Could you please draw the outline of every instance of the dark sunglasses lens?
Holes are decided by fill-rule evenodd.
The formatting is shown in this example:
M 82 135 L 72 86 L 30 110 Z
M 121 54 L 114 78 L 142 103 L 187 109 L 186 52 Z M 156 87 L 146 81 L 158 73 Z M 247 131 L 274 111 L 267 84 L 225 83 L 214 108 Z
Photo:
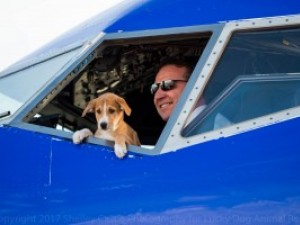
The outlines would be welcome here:
M 173 88 L 175 84 L 176 83 L 172 80 L 165 80 L 167 81 L 163 81 L 161 85 L 161 89 L 164 90 L 164 91 L 173 89 Z
M 155 94 L 155 93 L 158 89 L 159 88 L 159 84 L 155 83 L 151 85 L 151 93 L 154 94 Z

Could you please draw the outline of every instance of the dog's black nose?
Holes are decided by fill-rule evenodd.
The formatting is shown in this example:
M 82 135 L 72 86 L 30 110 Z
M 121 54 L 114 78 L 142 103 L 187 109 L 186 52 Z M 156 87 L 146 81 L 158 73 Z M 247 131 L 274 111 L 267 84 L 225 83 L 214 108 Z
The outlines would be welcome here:
M 107 128 L 107 123 L 106 122 L 102 122 L 100 125 L 103 130 L 106 130 Z

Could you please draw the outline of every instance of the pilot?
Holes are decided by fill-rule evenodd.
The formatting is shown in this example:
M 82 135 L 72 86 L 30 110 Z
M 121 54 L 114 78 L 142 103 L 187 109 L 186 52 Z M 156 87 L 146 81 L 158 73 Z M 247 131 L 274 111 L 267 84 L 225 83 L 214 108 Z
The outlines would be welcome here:
M 155 77 L 155 82 L 151 86 L 151 92 L 154 96 L 154 104 L 158 113 L 163 120 L 166 121 L 168 120 L 172 112 L 178 101 L 180 96 L 183 91 L 192 72 L 193 64 L 189 62 L 174 58 L 170 58 L 162 62 Z M 196 105 L 194 110 L 189 116 L 187 120 L 186 125 L 190 123 L 206 106 L 204 98 L 201 96 Z M 217 114 L 214 123 L 214 129 L 226 126 L 231 124 L 229 120 L 220 114 Z

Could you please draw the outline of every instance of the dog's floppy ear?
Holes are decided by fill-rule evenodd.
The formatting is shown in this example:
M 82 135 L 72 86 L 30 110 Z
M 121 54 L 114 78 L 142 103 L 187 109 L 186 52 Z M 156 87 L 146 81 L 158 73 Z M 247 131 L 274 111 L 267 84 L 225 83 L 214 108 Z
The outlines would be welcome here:
M 121 97 L 118 96 L 116 99 L 117 102 L 125 112 L 127 116 L 130 116 L 132 110 L 131 109 L 128 105 L 126 101 Z
M 88 113 L 94 112 L 96 104 L 96 99 L 94 99 L 90 101 L 84 110 L 82 114 L 82 118 L 83 117 Z

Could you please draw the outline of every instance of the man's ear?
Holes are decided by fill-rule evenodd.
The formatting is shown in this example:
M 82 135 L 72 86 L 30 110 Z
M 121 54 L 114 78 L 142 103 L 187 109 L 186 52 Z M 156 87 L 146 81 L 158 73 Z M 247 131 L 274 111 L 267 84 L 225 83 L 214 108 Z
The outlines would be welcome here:
M 82 118 L 83 117 L 88 113 L 93 113 L 95 109 L 96 103 L 96 99 L 94 99 L 90 101 L 84 110 L 82 114 Z
M 127 116 L 130 116 L 131 114 L 131 110 L 132 112 L 131 108 L 130 108 L 125 100 L 126 99 L 122 99 L 124 98 L 118 96 L 116 100 L 117 102 L 125 112 Z

